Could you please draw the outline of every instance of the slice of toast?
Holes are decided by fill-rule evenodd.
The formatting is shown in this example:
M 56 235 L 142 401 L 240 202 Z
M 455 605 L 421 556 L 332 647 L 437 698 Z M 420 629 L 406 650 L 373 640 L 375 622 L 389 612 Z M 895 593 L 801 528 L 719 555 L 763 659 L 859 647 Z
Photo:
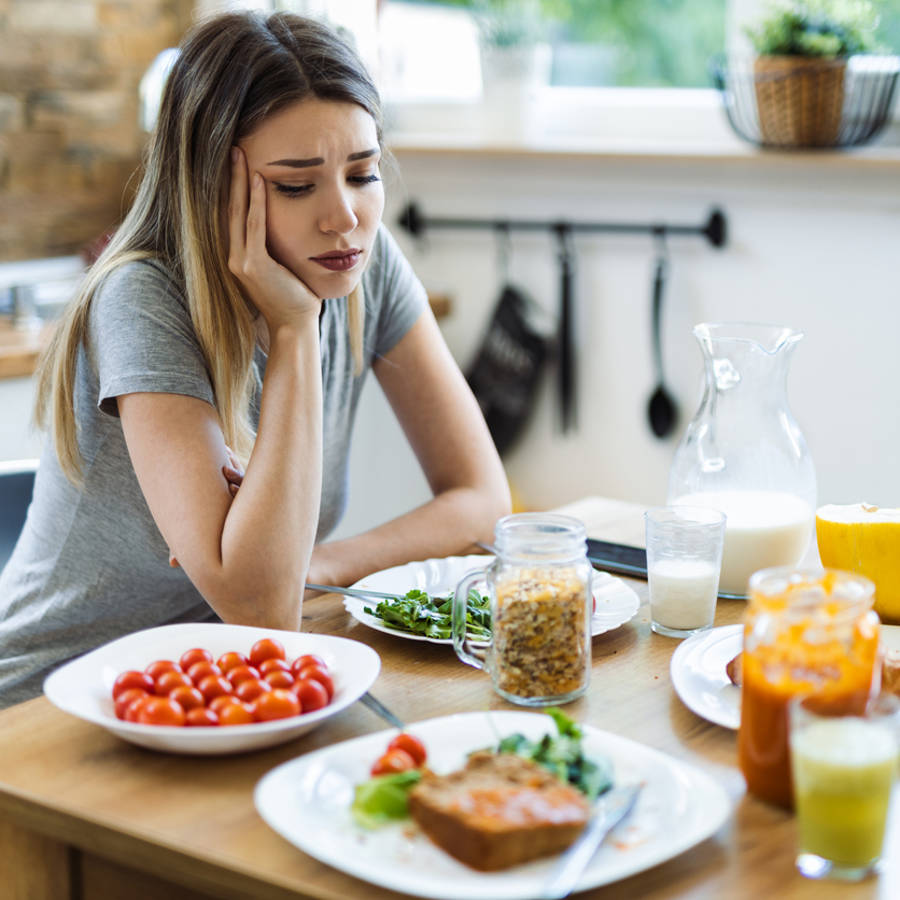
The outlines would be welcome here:
M 587 823 L 590 811 L 589 803 L 578 790 L 562 782 L 538 764 L 515 755 L 480 752 L 471 756 L 463 769 L 443 776 L 427 772 L 409 795 L 409 809 L 413 818 L 432 841 L 452 856 L 475 869 L 489 871 L 502 869 L 563 850 L 572 843 Z

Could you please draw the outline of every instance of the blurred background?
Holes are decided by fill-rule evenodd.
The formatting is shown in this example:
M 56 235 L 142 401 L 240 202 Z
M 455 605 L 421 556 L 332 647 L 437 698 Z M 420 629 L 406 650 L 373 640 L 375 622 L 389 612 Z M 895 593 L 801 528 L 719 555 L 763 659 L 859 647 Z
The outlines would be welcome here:
M 547 358 L 535 377 L 534 392 L 504 459 L 519 509 L 546 509 L 593 493 L 651 504 L 664 501 L 670 460 L 699 399 L 701 356 L 690 330 L 701 321 L 770 321 L 804 330 L 791 371 L 788 396 L 817 466 L 820 502 L 900 504 L 900 476 L 894 463 L 900 436 L 894 391 L 900 380 L 900 275 L 900 133 L 895 101 L 883 131 L 865 147 L 812 150 L 763 149 L 733 133 L 710 75 L 712 57 L 750 53 L 744 29 L 766 6 L 759 0 L 468 0 L 412 3 L 401 0 L 0 0 L 0 461 L 37 456 L 41 438 L 30 429 L 33 365 L 37 351 L 83 269 L 127 207 L 173 47 L 196 20 L 225 8 L 286 9 L 326 19 L 347 32 L 374 73 L 386 104 L 386 141 L 392 153 L 385 218 L 427 288 L 450 348 L 466 372 L 474 365 L 505 285 L 527 297 L 530 326 L 546 340 Z M 506 219 L 702 225 L 715 207 L 724 213 L 729 237 L 721 249 L 691 234 L 669 237 L 661 336 L 666 383 L 678 409 L 675 427 L 660 439 L 648 425 L 647 404 L 657 382 L 652 353 L 651 290 L 660 247 L 650 234 L 575 234 L 567 247 L 576 357 L 575 424 L 561 428 L 555 337 L 561 306 L 560 249 L 551 230 L 503 233 L 489 224 Z M 428 488 L 375 383 L 368 384 L 353 447 L 351 503 L 338 534 L 351 533 L 424 501 Z M 466 230 L 432 228 L 415 237 L 399 225 L 400 213 L 413 201 L 426 217 L 475 217 L 489 227 Z M 900 0 L 883 0 L 877 37 L 882 54 L 900 50 Z

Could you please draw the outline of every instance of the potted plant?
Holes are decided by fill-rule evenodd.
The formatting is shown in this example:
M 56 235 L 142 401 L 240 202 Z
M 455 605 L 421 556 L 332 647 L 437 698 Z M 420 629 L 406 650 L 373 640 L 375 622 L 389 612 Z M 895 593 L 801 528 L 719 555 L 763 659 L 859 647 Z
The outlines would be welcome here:
M 488 124 L 499 132 L 523 135 L 534 118 L 537 89 L 548 83 L 551 60 L 551 48 L 544 40 L 544 22 L 538 0 L 478 0 L 473 5 L 473 13 L 479 29 L 484 105 Z
M 870 51 L 873 45 L 873 33 L 878 21 L 872 2 L 863 0 L 781 0 L 757 26 L 745 29 L 757 54 L 754 64 L 754 80 L 761 135 L 764 143 L 782 146 L 831 146 L 838 142 L 844 102 L 844 82 L 848 57 Z

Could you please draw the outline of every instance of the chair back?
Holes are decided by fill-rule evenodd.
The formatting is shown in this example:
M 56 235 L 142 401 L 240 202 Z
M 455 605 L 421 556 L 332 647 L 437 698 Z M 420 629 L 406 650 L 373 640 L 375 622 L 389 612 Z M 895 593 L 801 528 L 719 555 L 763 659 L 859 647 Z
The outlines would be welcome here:
M 33 459 L 0 462 L 0 570 L 4 567 L 14 548 L 25 521 L 29 505 L 31 501 L 38 460 Z

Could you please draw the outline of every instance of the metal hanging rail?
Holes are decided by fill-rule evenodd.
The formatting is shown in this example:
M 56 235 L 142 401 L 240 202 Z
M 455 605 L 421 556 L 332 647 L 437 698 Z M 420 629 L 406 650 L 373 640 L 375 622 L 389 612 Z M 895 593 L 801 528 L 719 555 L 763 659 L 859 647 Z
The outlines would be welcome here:
M 508 235 L 511 230 L 537 231 L 545 230 L 555 235 L 561 282 L 560 305 L 556 344 L 558 371 L 559 408 L 563 432 L 568 432 L 577 426 L 576 379 L 576 347 L 574 317 L 573 260 L 572 236 L 576 233 L 652 234 L 659 242 L 670 236 L 700 236 L 706 238 L 713 247 L 722 248 L 727 242 L 727 222 L 724 214 L 718 207 L 712 210 L 706 222 L 701 225 L 689 225 L 665 223 L 595 222 L 556 220 L 452 218 L 442 217 L 425 217 L 415 203 L 410 203 L 401 213 L 399 224 L 415 237 L 422 237 L 429 229 L 493 229 L 499 234 Z
M 720 209 L 713 209 L 703 225 L 689 225 L 665 223 L 589 222 L 555 220 L 451 218 L 445 217 L 425 217 L 415 203 L 410 203 L 400 215 L 399 224 L 414 236 L 422 236 L 428 229 L 473 229 L 484 228 L 506 230 L 546 230 L 558 233 L 576 233 L 581 232 L 635 234 L 647 234 L 666 237 L 680 235 L 705 237 L 713 247 L 720 248 L 727 243 L 727 223 L 725 215 Z

